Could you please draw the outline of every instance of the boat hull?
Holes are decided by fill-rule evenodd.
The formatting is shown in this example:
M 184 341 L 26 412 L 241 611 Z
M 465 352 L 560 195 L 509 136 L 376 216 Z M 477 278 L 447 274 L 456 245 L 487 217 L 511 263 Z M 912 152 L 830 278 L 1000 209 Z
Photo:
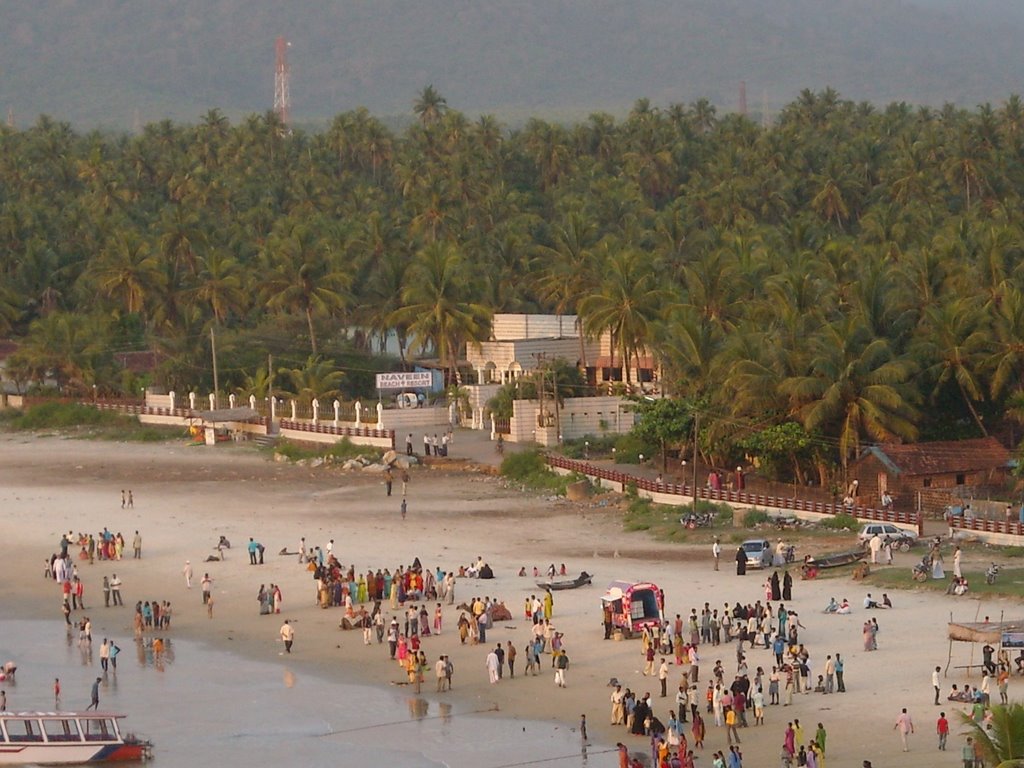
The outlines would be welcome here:
M 64 744 L 52 743 L 10 743 L 0 744 L 0 765 L 25 765 L 29 764 L 42 766 L 104 763 L 113 762 L 137 762 L 148 758 L 149 745 L 141 743 L 121 743 L 103 744 L 81 743 Z

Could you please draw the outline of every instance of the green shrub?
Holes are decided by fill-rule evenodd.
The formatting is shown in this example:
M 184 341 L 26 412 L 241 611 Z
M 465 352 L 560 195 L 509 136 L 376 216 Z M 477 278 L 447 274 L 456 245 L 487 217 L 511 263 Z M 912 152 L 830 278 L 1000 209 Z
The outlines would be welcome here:
M 607 458 L 611 456 L 611 450 L 616 444 L 617 436 L 601 435 L 603 436 L 586 436 L 585 438 L 568 440 L 564 441 L 561 448 L 563 455 L 571 459 L 602 458 Z
M 831 530 L 838 530 L 855 531 L 859 529 L 860 524 L 856 517 L 845 513 L 841 513 L 825 519 L 820 523 L 820 527 Z
M 502 476 L 512 481 L 518 482 L 531 489 L 551 491 L 564 496 L 567 484 L 573 480 L 568 476 L 562 476 L 555 473 L 548 467 L 544 459 L 544 454 L 538 450 L 527 450 L 509 454 L 503 459 L 500 470 Z
M 526 450 L 508 454 L 502 461 L 500 469 L 502 476 L 512 480 L 523 480 L 528 476 L 549 470 L 542 454 L 539 450 Z
M 84 426 L 114 425 L 123 422 L 128 418 L 114 411 L 102 411 L 90 406 L 73 403 L 66 403 L 54 401 L 31 406 L 19 416 L 10 420 L 9 424 L 15 429 L 24 430 L 56 429 Z
M 367 459 L 378 460 L 382 455 L 381 450 L 370 447 L 355 445 L 347 437 L 336 443 L 328 446 L 318 447 L 303 445 L 287 441 L 281 441 L 272 448 L 274 452 L 284 456 L 291 461 L 298 461 L 319 458 L 328 458 L 339 461 L 362 456 Z
M 615 461 L 620 464 L 639 464 L 639 455 L 643 454 L 646 460 L 653 458 L 657 452 L 657 447 L 647 442 L 634 434 L 630 433 L 618 437 L 615 442 Z
M 769 522 L 771 519 L 770 515 L 766 512 L 762 510 L 753 509 L 748 511 L 747 511 L 744 517 L 744 523 L 746 527 L 752 527 Z

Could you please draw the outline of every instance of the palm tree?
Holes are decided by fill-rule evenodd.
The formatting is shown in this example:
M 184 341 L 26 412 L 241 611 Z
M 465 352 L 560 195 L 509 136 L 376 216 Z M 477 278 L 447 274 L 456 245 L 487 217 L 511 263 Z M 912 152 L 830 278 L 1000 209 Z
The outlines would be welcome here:
M 664 309 L 671 296 L 661 285 L 645 254 L 633 249 L 621 249 L 608 254 L 600 268 L 603 277 L 595 293 L 587 296 L 578 303 L 584 332 L 591 336 L 597 336 L 606 331 L 610 335 L 614 368 L 614 352 L 619 351 L 624 384 L 630 387 L 630 364 L 635 360 L 639 364 L 639 354 L 653 341 L 655 322 Z
M 1024 764 L 1024 704 L 1015 702 L 1007 705 L 995 705 L 991 707 L 991 725 L 986 722 L 977 722 L 967 713 L 960 713 L 961 721 L 969 735 L 979 747 L 987 765 L 991 765 L 995 768 L 1022 768 Z
M 283 393 L 303 402 L 323 398 L 332 398 L 339 397 L 341 393 L 338 387 L 344 376 L 343 372 L 339 370 L 330 362 L 322 359 L 316 355 L 310 355 L 300 368 L 283 368 L 279 370 L 287 383 L 280 389 Z
M 452 380 L 458 380 L 457 359 L 461 344 L 485 339 L 490 329 L 491 311 L 478 301 L 471 269 L 458 246 L 434 241 L 418 252 L 406 273 L 406 280 L 401 293 L 403 306 L 391 314 L 390 323 L 405 325 L 411 335 L 415 336 L 421 351 L 433 346 Z
M 955 383 L 961 397 L 982 435 L 987 437 L 988 433 L 973 403 L 984 399 L 984 388 L 979 374 L 989 347 L 989 334 L 983 324 L 984 317 L 977 300 L 965 297 L 948 301 L 942 305 L 929 308 L 925 314 L 920 330 L 921 338 L 915 349 L 916 355 L 925 367 L 923 371 L 928 380 L 935 382 L 931 395 L 934 399 L 949 382 Z
M 414 104 L 413 110 L 422 125 L 427 126 L 437 123 L 448 108 L 446 99 L 430 84 L 421 91 Z
M 335 264 L 326 241 L 318 236 L 312 224 L 294 225 L 284 236 L 273 238 L 268 244 L 266 256 L 270 268 L 262 282 L 262 293 L 269 308 L 283 311 L 300 312 L 305 316 L 313 354 L 318 355 L 318 344 L 314 324 L 315 317 L 332 316 L 349 303 L 348 289 L 351 276 Z
M 148 244 L 131 229 L 120 234 L 102 251 L 92 267 L 92 278 L 100 291 L 116 301 L 129 313 L 141 313 L 146 305 L 163 285 L 166 279 L 158 257 L 151 252 Z
M 839 457 L 845 473 L 848 459 L 858 454 L 862 438 L 881 441 L 901 438 L 911 440 L 918 436 L 914 421 L 917 415 L 912 403 L 913 394 L 907 385 L 916 367 L 908 358 L 895 355 L 886 339 L 877 337 L 862 323 L 851 318 L 824 327 L 810 342 L 813 354 L 808 372 L 784 380 L 779 387 L 789 397 L 791 413 L 799 418 L 807 431 L 829 434 L 838 440 Z

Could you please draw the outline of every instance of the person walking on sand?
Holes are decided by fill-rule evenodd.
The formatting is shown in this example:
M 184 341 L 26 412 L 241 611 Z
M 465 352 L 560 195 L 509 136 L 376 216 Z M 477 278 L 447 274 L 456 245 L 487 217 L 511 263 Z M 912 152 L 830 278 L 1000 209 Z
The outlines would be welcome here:
M 940 704 L 940 677 L 941 667 L 936 665 L 932 674 L 931 679 L 934 692 L 934 705 L 939 706 Z
M 914 734 L 914 728 L 911 717 L 908 713 L 906 708 L 903 708 L 900 715 L 897 718 L 894 726 L 894 730 L 898 730 L 901 738 L 902 748 L 904 752 L 909 751 L 908 736 Z
M 53 689 L 54 693 L 55 709 L 59 710 L 60 706 L 61 688 L 60 682 L 59 678 L 55 678 L 54 686 Z
M 393 481 L 393 473 L 390 467 L 384 471 L 384 483 L 386 491 L 386 496 L 389 497 L 392 495 Z
M 564 649 L 558 651 L 558 655 L 555 661 L 555 681 L 557 686 L 564 688 L 566 687 L 565 676 L 565 671 L 567 670 L 569 662 L 568 657 Z
M 407 513 L 407 501 L 404 496 L 400 505 L 400 512 L 402 520 L 406 519 Z
M 280 637 L 285 646 L 285 652 L 290 654 L 294 638 L 294 630 L 289 620 L 285 620 L 280 630 Z
M 126 508 L 127 499 L 126 495 L 126 491 L 123 489 L 121 491 L 121 508 L 124 509 Z
M 127 508 L 132 509 L 134 508 L 134 504 L 133 491 L 129 488 L 127 498 Z
M 712 551 L 714 566 L 714 570 L 718 572 L 719 568 L 720 560 L 722 548 L 718 537 L 716 535 L 712 547 Z
M 202 600 L 203 604 L 208 604 L 211 599 L 212 580 L 208 573 L 205 573 L 201 581 Z
M 183 574 L 185 578 L 187 588 L 191 590 L 193 574 L 193 570 L 189 560 L 186 560 L 183 569 Z
M 485 661 L 485 665 L 488 672 L 489 681 L 492 685 L 498 683 L 500 677 L 499 672 L 499 660 L 494 648 L 488 654 Z
M 102 680 L 102 677 L 96 677 L 91 689 L 91 704 L 86 708 L 86 712 L 91 709 L 98 711 L 99 699 L 99 686 Z
M 134 536 L 133 541 L 133 545 L 134 559 L 141 559 L 142 543 L 142 538 L 138 530 L 136 530 Z

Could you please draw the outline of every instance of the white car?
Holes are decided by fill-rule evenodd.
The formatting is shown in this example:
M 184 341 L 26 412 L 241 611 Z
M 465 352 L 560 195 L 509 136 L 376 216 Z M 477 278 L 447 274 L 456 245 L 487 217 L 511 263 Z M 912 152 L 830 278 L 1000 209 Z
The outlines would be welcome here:
M 908 551 L 918 538 L 917 533 L 911 530 L 905 529 L 890 523 L 869 523 L 864 525 L 858 536 L 859 541 L 865 545 L 877 534 L 884 544 L 891 543 L 903 551 Z
M 765 539 L 745 540 L 741 545 L 747 557 L 747 568 L 766 568 L 771 566 L 773 562 L 773 553 L 771 544 Z

